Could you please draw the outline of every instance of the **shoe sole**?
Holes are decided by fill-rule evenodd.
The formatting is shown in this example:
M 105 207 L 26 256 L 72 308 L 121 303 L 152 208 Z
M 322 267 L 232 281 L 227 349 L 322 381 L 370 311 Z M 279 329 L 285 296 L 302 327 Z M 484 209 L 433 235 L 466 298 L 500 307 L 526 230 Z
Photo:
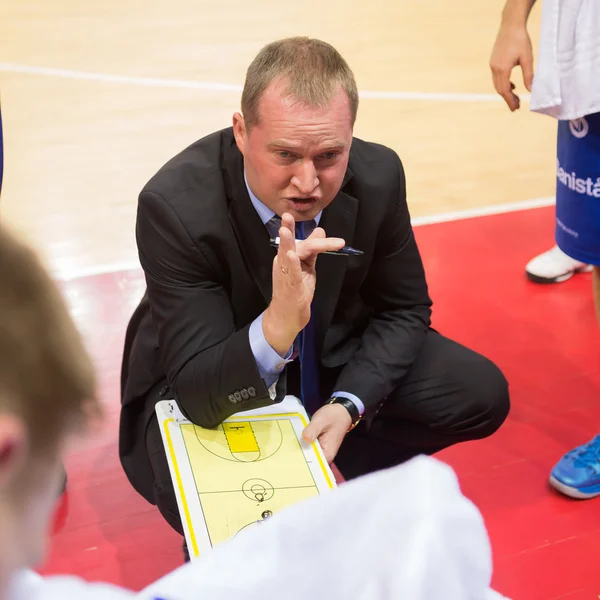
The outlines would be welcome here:
M 550 476 L 549 482 L 551 486 L 557 490 L 565 495 L 575 499 L 585 500 L 600 496 L 600 491 L 590 492 L 585 492 L 573 487 L 564 484 L 558 480 L 554 476 Z
M 560 283 L 568 280 L 575 274 L 591 272 L 594 267 L 590 265 L 586 266 L 553 278 L 547 278 L 540 276 L 534 274 L 526 271 L 526 275 L 529 280 L 535 283 L 545 284 Z

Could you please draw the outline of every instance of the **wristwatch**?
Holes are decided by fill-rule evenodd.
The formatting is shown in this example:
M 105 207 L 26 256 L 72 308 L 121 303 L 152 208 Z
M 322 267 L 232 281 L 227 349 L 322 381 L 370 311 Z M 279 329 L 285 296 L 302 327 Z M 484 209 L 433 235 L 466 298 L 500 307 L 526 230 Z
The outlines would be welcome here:
M 334 396 L 329 399 L 328 404 L 340 404 L 344 406 L 350 414 L 352 422 L 350 428 L 347 430 L 350 431 L 356 427 L 362 418 L 357 407 L 350 399 L 344 397 Z

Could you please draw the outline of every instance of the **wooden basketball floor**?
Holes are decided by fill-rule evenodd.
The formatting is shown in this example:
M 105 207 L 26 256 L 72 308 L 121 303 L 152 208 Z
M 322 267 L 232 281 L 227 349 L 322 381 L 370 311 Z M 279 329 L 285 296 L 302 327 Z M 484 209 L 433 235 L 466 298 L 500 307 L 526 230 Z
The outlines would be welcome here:
M 355 135 L 392 146 L 404 161 L 411 209 L 434 300 L 434 325 L 446 334 L 487 354 L 503 368 L 511 384 L 513 410 L 505 426 L 489 440 L 454 447 L 438 456 L 455 467 L 466 495 L 482 510 L 496 556 L 494 582 L 498 590 L 517 600 L 582 600 L 600 595 L 600 500 L 576 502 L 558 496 L 547 487 L 548 471 L 563 452 L 593 436 L 600 427 L 599 343 L 594 317 L 589 274 L 555 286 L 538 286 L 525 281 L 523 267 L 531 257 L 553 245 L 553 208 L 556 123 L 528 111 L 527 102 L 513 115 L 494 93 L 487 64 L 503 1 L 381 0 L 360 3 L 307 1 L 303 3 L 170 0 L 81 3 L 74 0 L 1 2 L 0 6 L 0 90 L 5 131 L 5 178 L 0 205 L 2 217 L 37 246 L 61 284 L 97 364 L 108 417 L 101 430 L 73 450 L 68 460 L 69 490 L 44 572 L 69 572 L 139 588 L 182 562 L 181 542 L 151 507 L 131 490 L 119 465 L 117 453 L 119 370 L 125 324 L 145 288 L 137 262 L 134 229 L 137 194 L 149 177 L 174 154 L 200 136 L 227 125 L 238 104 L 246 66 L 262 45 L 279 37 L 302 33 L 333 42 L 354 69 L 362 95 Z M 539 20 L 539 6 L 531 17 L 535 42 Z M 522 79 L 515 73 L 518 91 L 523 92 Z

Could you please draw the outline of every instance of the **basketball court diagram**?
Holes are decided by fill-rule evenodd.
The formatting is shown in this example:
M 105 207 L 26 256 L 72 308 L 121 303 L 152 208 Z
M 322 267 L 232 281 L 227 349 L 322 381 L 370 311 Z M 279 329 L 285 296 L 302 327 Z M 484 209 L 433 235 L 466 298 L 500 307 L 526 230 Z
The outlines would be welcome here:
M 260 523 L 278 511 L 294 503 L 319 494 L 319 490 L 312 473 L 310 462 L 302 448 L 290 418 L 276 418 L 265 420 L 227 421 L 215 429 L 204 429 L 190 423 L 181 425 L 181 432 L 209 537 L 212 546 L 237 535 L 240 531 Z

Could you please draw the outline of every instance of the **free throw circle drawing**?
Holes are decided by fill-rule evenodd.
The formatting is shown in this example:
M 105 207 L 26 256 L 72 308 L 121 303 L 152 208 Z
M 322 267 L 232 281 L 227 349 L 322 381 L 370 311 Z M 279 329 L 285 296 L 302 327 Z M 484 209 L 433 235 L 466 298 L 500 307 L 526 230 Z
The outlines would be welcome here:
M 270 483 L 262 479 L 250 479 L 245 481 L 242 487 L 242 491 L 247 498 L 254 502 L 261 503 L 270 500 L 274 495 L 274 488 Z

